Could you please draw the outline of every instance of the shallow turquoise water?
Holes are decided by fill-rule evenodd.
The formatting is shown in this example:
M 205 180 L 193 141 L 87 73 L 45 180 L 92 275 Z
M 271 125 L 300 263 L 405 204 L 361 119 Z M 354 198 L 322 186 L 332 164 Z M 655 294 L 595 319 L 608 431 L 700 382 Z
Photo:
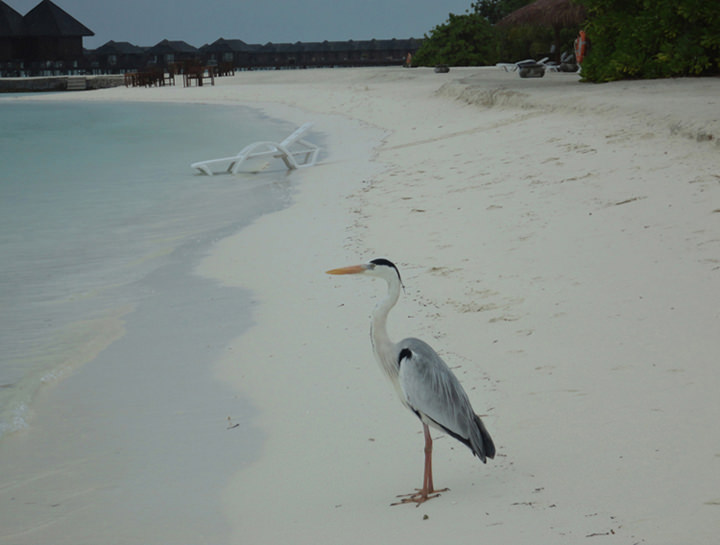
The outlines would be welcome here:
M 11 98 L 0 100 L 0 392 L 0 434 L 27 426 L 27 415 L 39 387 L 71 373 L 89 355 L 106 346 L 113 337 L 112 326 L 120 320 L 131 325 L 147 319 L 132 313 L 163 300 L 166 307 L 173 301 L 163 290 L 169 283 L 156 280 L 182 270 L 186 276 L 214 241 L 233 233 L 262 214 L 284 207 L 291 196 L 284 168 L 253 175 L 205 177 L 189 168 L 190 162 L 231 154 L 253 140 L 280 140 L 295 127 L 266 117 L 251 109 L 219 106 L 117 103 L 24 102 Z M 222 293 L 223 300 L 234 299 L 238 322 L 219 329 L 217 335 L 232 338 L 249 324 L 250 295 L 240 290 Z M 204 286 L 204 293 L 210 298 L 212 287 Z M 186 331 L 194 330 L 191 317 Z M 182 327 L 175 326 L 178 335 L 183 336 Z

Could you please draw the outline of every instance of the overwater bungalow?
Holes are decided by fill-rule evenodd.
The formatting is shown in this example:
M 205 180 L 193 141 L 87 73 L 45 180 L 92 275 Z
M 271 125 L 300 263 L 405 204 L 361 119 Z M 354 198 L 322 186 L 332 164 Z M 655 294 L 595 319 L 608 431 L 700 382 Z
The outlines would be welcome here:
M 183 41 L 172 41 L 165 39 L 147 50 L 148 62 L 162 68 L 168 68 L 181 65 L 188 62 L 198 62 L 200 57 L 200 51 L 195 47 Z
M 94 36 L 93 32 L 49 0 L 42 0 L 24 16 L 0 0 L 0 76 L 80 74 L 113 74 L 137 71 L 157 70 L 178 73 L 185 67 L 211 67 L 215 75 L 231 74 L 236 69 L 271 69 L 344 66 L 402 65 L 408 53 L 415 53 L 422 43 L 422 39 L 361 40 L 283 43 L 249 44 L 239 39 L 220 39 L 199 49 L 183 41 L 162 40 L 152 47 L 142 47 L 126 42 L 109 41 L 93 51 L 84 51 L 82 41 L 84 36 Z
M 291 68 L 314 67 L 387 65 L 403 64 L 408 52 L 415 53 L 423 41 L 411 38 L 402 40 L 396 39 L 384 40 L 303 42 L 287 43 L 267 43 L 263 45 L 253 45 L 245 44 L 241 55 L 232 55 L 237 68 Z M 201 50 L 205 54 L 211 51 L 211 45 Z
M 70 73 L 85 69 L 85 59 L 82 40 L 84 36 L 94 36 L 92 31 L 49 0 L 43 0 L 18 21 L 18 13 L 0 0 L 0 68 L 4 75 L 50 75 L 58 73 Z
M 248 67 L 252 66 L 254 56 L 261 47 L 257 45 L 250 45 L 239 39 L 228 39 L 220 38 L 211 44 L 202 46 L 199 51 L 207 64 L 214 64 L 221 66 L 228 64 L 234 68 Z
M 66 71 L 80 68 L 84 60 L 82 39 L 86 36 L 94 36 L 93 32 L 55 4 L 49 0 L 43 0 L 23 17 L 23 61 L 31 63 L 45 64 L 44 71 Z
M 7 63 L 15 60 L 19 57 L 20 41 L 23 35 L 22 15 L 5 3 L 0 0 L 0 63 Z
M 92 52 L 92 64 L 94 72 L 105 73 L 124 73 L 128 71 L 132 71 L 143 65 L 144 59 L 146 55 L 146 49 L 132 44 L 128 42 L 117 42 L 110 40 Z

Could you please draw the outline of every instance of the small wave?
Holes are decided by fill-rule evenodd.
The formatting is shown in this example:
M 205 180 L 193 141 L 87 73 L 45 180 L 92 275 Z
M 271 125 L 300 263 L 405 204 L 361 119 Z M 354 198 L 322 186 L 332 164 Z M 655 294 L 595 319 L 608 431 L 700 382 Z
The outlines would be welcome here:
M 13 406 L 9 406 L 4 412 L 0 413 L 0 439 L 1 439 L 13 433 L 27 429 L 29 427 L 27 419 L 29 408 L 27 404 L 21 402 L 20 404 Z
M 44 347 L 41 354 L 36 354 L 37 359 L 35 370 L 28 373 L 17 383 L 4 385 L 0 390 L 0 438 L 28 428 L 32 404 L 39 390 L 47 385 L 56 384 L 68 377 L 80 367 L 96 358 L 100 352 L 124 335 L 125 330 L 123 317 L 134 310 L 134 305 L 128 304 L 107 312 L 105 316 L 97 319 L 79 321 L 71 325 L 48 346 Z

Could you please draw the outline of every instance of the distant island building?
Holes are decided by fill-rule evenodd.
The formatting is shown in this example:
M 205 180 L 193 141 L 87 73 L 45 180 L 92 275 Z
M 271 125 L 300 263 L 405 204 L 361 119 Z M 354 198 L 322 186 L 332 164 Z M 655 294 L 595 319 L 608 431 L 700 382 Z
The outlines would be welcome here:
M 207 65 L 241 70 L 320 67 L 402 65 L 408 52 L 414 54 L 423 42 L 419 39 L 389 40 L 303 42 L 287 43 L 248 44 L 241 40 L 220 38 L 211 44 L 197 48 L 183 41 L 164 40 L 149 48 L 140 48 L 126 42 L 109 42 L 88 54 L 93 73 L 117 73 L 149 66 L 168 68 L 190 62 L 197 62 Z
M 198 64 L 217 67 L 220 73 L 236 70 L 356 66 L 403 65 L 408 53 L 415 54 L 423 39 L 392 39 L 384 40 L 303 42 L 287 43 L 248 44 L 241 40 L 220 38 L 214 42 L 197 48 L 183 41 L 163 40 L 150 47 L 143 47 L 125 42 L 109 41 L 94 50 L 84 50 L 82 43 L 83 36 L 94 36 L 93 32 L 50 0 L 43 0 L 24 16 L 0 0 L 0 77 L 101 74 L 120 74 L 150 68 L 180 71 L 185 64 Z

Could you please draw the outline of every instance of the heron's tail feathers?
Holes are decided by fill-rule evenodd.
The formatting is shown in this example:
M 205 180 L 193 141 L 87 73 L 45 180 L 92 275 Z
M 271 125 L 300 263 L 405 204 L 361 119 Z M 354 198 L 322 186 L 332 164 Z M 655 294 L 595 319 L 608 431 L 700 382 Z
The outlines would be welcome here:
M 451 436 L 464 444 L 485 464 L 487 458 L 493 459 L 495 455 L 495 447 L 492 439 L 485 427 L 480 417 L 472 413 L 472 421 L 468 413 L 468 419 L 464 422 L 469 423 L 469 437 L 464 437 L 465 433 L 461 435 L 429 418 L 425 415 L 426 420 L 421 416 L 419 412 L 415 411 L 417 416 L 424 422 L 428 422 L 447 433 Z
M 475 421 L 474 423 L 479 433 L 479 438 L 477 435 L 472 439 L 476 439 L 476 441 L 471 441 L 472 446 L 471 447 L 475 455 L 479 457 L 484 463 L 486 458 L 493 459 L 496 451 L 495 446 L 491 437 L 480 417 L 475 414 Z

